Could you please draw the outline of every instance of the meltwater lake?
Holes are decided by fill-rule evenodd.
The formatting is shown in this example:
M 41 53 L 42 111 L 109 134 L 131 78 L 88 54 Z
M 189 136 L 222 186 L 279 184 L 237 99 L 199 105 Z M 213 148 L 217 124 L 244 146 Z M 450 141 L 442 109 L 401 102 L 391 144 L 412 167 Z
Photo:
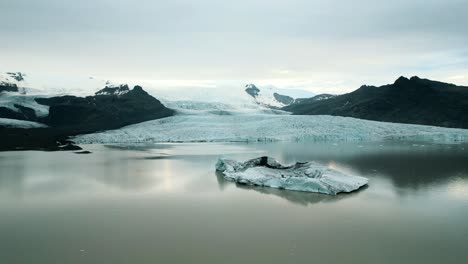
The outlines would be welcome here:
M 72 152 L 0 152 L 0 263 L 262 263 L 461 263 L 468 258 L 468 144 L 401 143 L 379 142 L 338 143 L 274 142 L 270 143 L 215 143 L 126 145 L 83 145 L 91 154 L 76 154 Z M 242 186 L 224 180 L 214 169 L 218 157 L 223 156 L 239 160 L 245 160 L 265 155 L 272 156 L 284 164 L 314 160 L 338 170 L 369 178 L 369 185 L 359 191 L 335 196 Z

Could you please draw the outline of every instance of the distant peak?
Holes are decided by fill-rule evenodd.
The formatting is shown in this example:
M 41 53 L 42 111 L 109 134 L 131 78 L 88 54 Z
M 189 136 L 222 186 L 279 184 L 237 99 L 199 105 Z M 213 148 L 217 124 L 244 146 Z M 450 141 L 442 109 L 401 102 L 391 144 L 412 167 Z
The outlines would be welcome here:
M 129 92 L 129 88 L 127 84 L 122 84 L 118 86 L 108 85 L 106 85 L 106 87 L 102 89 L 95 93 L 95 95 L 122 95 Z
M 245 91 L 250 95 L 255 98 L 257 97 L 260 91 L 260 89 L 259 89 L 253 84 L 248 84 L 244 87 L 246 88 Z
M 259 90 L 256 86 L 255 84 L 249 83 L 251 84 L 246 84 L 245 87 L 247 89 L 255 89 Z
M 139 91 L 143 91 L 143 88 L 141 86 L 137 85 L 136 86 L 135 85 L 133 89 Z
M 19 82 L 24 81 L 24 76 L 25 78 L 26 74 L 19 72 L 7 72 L 8 75 L 12 78 Z
M 395 84 L 404 83 L 409 81 L 409 79 L 403 76 L 401 76 L 393 83 Z
M 124 96 L 149 96 L 149 95 L 141 86 L 137 85 L 136 84 L 133 89 L 128 92 L 129 93 Z
M 414 76 L 409 79 L 412 81 L 416 81 L 421 80 L 418 76 Z

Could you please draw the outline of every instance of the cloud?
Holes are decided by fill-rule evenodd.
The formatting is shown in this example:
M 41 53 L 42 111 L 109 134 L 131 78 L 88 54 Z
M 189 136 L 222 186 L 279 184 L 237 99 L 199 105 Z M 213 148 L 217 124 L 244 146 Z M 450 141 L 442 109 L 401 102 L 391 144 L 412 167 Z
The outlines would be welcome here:
M 466 44 L 468 40 L 468 28 L 464 22 L 468 4 L 465 0 L 396 0 L 392 1 L 360 0 L 351 1 L 335 0 L 252 0 L 225 1 L 211 0 L 133 1 L 89 0 L 75 1 L 53 0 L 0 0 L 0 7 L 2 11 L 0 34 L 5 41 L 0 42 L 0 54 L 4 70 L 61 72 L 85 75 L 96 75 L 122 79 L 201 80 L 265 80 L 288 79 L 292 83 L 306 82 L 313 89 L 349 91 L 364 83 L 377 84 L 392 82 L 397 76 L 422 74 L 431 78 L 456 75 L 468 69 Z
M 448 79 L 453 80 L 461 80 L 465 79 L 465 76 L 461 75 L 454 75 L 456 76 L 452 76 L 448 77 Z

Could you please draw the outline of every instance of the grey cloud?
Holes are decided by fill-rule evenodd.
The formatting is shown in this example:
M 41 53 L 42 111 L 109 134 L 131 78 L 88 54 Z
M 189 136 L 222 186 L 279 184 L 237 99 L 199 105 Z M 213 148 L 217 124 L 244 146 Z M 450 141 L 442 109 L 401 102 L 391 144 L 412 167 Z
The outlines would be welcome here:
M 464 0 L 399 0 L 387 1 L 365 0 L 346 1 L 330 0 L 242 0 L 232 1 L 206 0 L 139 1 L 97 0 L 68 1 L 64 0 L 0 0 L 0 34 L 6 41 L 0 42 L 0 55 L 4 61 L 2 67 L 11 67 L 48 70 L 71 70 L 84 73 L 89 72 L 143 78 L 199 78 L 264 79 L 277 77 L 273 72 L 284 69 L 294 72 L 289 78 L 306 78 L 313 73 L 325 73 L 331 76 L 347 76 L 358 79 L 362 74 L 377 76 L 386 80 L 394 78 L 393 74 L 404 74 L 442 72 L 467 72 L 466 63 L 450 64 L 455 54 L 465 62 L 468 38 L 468 2 Z M 322 83 L 347 81 L 338 79 L 316 81 Z M 426 65 L 440 65 L 430 69 Z
M 5 30 L 32 32 L 50 31 L 63 32 L 143 32 L 152 33 L 195 32 L 248 32 L 260 34 L 275 34 L 282 35 L 292 32 L 297 35 L 315 37 L 319 34 L 345 36 L 380 35 L 401 32 L 418 32 L 467 33 L 467 17 L 468 5 L 466 1 L 458 0 L 434 1 L 436 0 L 388 1 L 359 0 L 355 1 L 319 0 L 292 0 L 286 1 L 264 0 L 250 1 L 246 0 L 232 1 L 205 0 L 135 1 L 84 0 L 80 1 L 38 0 L 2 0 L 0 6 L 4 12 L 0 18 Z

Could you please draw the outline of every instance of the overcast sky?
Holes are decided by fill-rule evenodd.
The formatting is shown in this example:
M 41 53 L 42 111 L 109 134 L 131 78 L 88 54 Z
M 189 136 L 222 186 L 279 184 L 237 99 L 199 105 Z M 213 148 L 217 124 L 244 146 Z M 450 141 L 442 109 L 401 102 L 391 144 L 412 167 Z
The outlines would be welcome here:
M 468 85 L 468 0 L 352 0 L 240 0 L 232 1 L 210 0 L 145 0 L 141 1 L 129 0 L 0 0 L 0 70 L 100 76 L 108 79 L 129 80 L 218 81 L 233 80 L 286 87 L 305 88 L 315 92 L 343 93 L 356 89 L 362 84 L 380 85 L 392 82 L 400 75 L 413 75 Z

